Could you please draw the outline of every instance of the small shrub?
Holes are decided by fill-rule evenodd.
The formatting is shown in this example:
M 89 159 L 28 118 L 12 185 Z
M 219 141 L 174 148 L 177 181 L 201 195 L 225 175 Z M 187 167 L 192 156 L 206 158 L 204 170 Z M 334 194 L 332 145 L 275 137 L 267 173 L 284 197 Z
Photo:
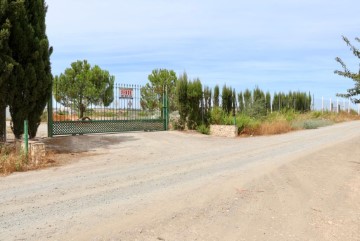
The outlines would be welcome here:
M 230 114 L 228 115 L 223 116 L 222 123 L 224 125 L 234 125 L 235 123 L 235 121 L 234 116 L 233 116 Z
M 326 126 L 334 124 L 333 123 L 333 122 L 329 120 L 308 120 L 304 122 L 304 129 L 317 129 L 317 128 Z
M 0 149 L 0 174 L 8 174 L 16 171 L 20 171 L 24 170 L 25 166 L 27 165 L 27 159 L 23 152 L 17 153 L 15 147 L 16 146 L 2 145 Z
M 295 129 L 316 129 L 321 127 L 328 126 L 334 124 L 334 122 L 330 120 L 322 119 L 308 119 L 306 120 L 302 120 L 296 121 L 292 123 L 292 127 Z
M 203 124 L 201 124 L 201 125 L 197 127 L 197 131 L 203 134 L 209 135 L 210 133 L 210 128 Z
M 251 117 L 247 116 L 249 115 L 242 114 L 236 117 L 236 123 L 238 130 L 239 135 L 241 133 L 242 133 L 245 128 L 249 126 L 249 124 L 251 121 Z
M 175 119 L 177 120 L 170 120 L 170 129 L 175 130 L 184 130 L 185 127 L 183 126 L 181 126 L 181 124 L 179 120 L 180 119 Z
M 218 107 L 214 107 L 211 112 L 211 118 L 210 116 L 211 122 L 212 124 L 221 125 L 223 124 L 224 118 L 226 116 L 224 111 L 220 108 Z

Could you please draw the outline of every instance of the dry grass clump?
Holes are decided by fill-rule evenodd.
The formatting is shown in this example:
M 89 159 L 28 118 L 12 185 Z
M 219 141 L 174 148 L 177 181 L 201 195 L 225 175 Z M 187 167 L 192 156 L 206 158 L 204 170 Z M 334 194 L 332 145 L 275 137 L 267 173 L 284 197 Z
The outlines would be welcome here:
M 17 152 L 15 146 L 16 145 L 5 144 L 1 144 L 0 149 L 0 174 L 9 174 L 16 171 L 22 171 L 27 162 L 27 158 L 25 156 L 22 152 Z
M 12 143 L 6 143 L 4 144 L 0 144 L 0 175 L 8 175 L 14 172 L 19 172 L 38 169 L 54 165 L 53 157 L 54 153 L 47 153 L 44 159 L 40 164 L 36 165 L 30 161 L 20 146 L 16 147 L 16 144 Z
M 345 112 L 341 112 L 339 113 L 331 113 L 328 118 L 333 121 L 336 122 L 342 122 L 347 121 L 360 120 L 360 116 L 354 112 L 349 112 L 351 113 Z
M 275 112 L 268 115 L 262 118 L 252 118 L 246 115 L 240 115 L 236 118 L 240 136 L 266 135 L 270 135 L 286 133 L 294 130 L 311 129 L 315 129 L 326 126 L 341 122 L 357 120 L 360 120 L 360 116 L 356 112 L 352 111 L 350 113 L 346 112 L 334 113 L 336 112 L 326 112 L 316 111 L 305 113 L 299 113 L 292 111 L 286 112 Z
M 286 133 L 291 131 L 292 129 L 292 128 L 288 121 L 284 120 L 277 120 L 279 121 L 269 122 L 265 122 L 260 125 L 256 131 L 256 134 L 259 135 L 270 135 Z

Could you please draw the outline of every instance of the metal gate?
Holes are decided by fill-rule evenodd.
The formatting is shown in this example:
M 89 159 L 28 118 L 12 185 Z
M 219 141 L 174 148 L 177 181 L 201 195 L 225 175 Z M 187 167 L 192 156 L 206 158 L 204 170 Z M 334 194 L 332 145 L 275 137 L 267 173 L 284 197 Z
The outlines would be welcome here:
M 162 94 L 153 93 L 150 100 L 142 94 L 142 87 L 138 85 L 115 84 L 113 98 L 112 102 L 106 106 L 100 100 L 97 104 L 80 102 L 78 98 L 68 99 L 62 102 L 58 96 L 54 95 L 49 102 L 48 107 L 48 136 L 51 137 L 58 135 L 70 135 L 94 133 L 109 133 L 133 131 L 162 131 L 168 129 L 168 102 L 165 90 Z M 150 101 L 152 101 L 151 107 L 146 103 Z

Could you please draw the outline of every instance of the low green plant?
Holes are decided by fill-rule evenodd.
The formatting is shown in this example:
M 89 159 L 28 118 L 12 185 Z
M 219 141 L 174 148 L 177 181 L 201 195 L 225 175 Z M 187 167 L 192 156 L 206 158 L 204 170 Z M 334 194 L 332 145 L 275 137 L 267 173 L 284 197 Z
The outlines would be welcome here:
M 321 127 L 328 126 L 334 124 L 332 121 L 328 120 L 306 120 L 304 123 L 304 129 L 316 129 Z
M 230 114 L 228 115 L 223 116 L 222 124 L 225 125 L 234 125 L 235 123 L 235 118 L 237 117 L 233 118 L 235 117 Z
M 236 124 L 238 129 L 238 133 L 240 133 L 248 126 L 251 121 L 251 117 L 245 114 L 241 114 L 236 117 Z
M 210 134 L 210 128 L 204 124 L 202 124 L 198 126 L 196 130 L 200 133 L 208 135 Z
M 224 124 L 224 118 L 226 115 L 223 109 L 222 109 L 218 107 L 214 107 L 211 111 L 210 116 L 210 122 L 211 124 L 220 125 Z
M 295 129 L 316 129 L 322 127 L 328 126 L 334 124 L 334 122 L 330 120 L 324 119 L 307 119 L 303 120 L 294 121 L 291 126 Z

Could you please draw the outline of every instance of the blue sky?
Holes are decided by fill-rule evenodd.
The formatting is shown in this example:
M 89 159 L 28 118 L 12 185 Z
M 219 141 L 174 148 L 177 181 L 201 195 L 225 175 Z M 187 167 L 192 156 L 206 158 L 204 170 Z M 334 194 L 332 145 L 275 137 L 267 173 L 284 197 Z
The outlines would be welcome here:
M 350 40 L 360 36 L 360 18 L 357 13 L 360 8 L 360 0 L 327 1 L 323 0 L 261 0 L 245 1 L 225 0 L 221 1 L 207 0 L 154 0 L 150 1 L 144 0 L 119 1 L 113 0 L 46 0 L 48 6 L 47 21 L 47 33 L 54 52 L 51 58 L 53 74 L 58 75 L 74 61 L 86 59 L 93 65 L 97 65 L 115 75 L 117 83 L 145 84 L 151 71 L 156 68 L 172 69 L 179 74 L 186 71 L 190 78 L 200 78 L 203 84 L 212 87 L 217 84 L 222 85 L 227 84 L 239 91 L 257 86 L 266 91 L 310 91 L 317 98 L 329 98 L 353 86 L 353 82 L 334 74 L 334 69 L 340 69 L 339 64 L 334 60 L 337 56 L 342 58 L 353 71 L 359 71 L 359 62 L 340 37 L 345 34 Z

